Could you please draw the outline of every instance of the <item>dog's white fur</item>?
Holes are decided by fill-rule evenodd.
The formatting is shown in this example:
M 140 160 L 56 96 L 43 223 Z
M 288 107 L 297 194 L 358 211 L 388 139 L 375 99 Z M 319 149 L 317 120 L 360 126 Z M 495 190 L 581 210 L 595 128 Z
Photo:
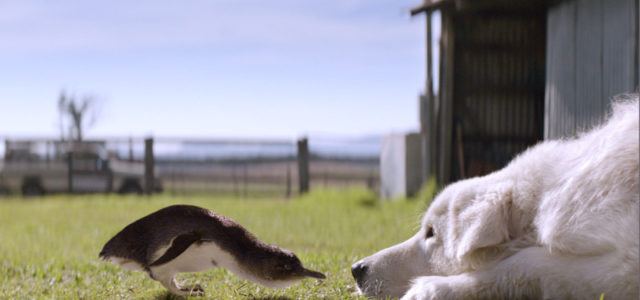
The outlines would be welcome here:
M 409 299 L 598 299 L 603 292 L 607 299 L 639 299 L 638 249 L 639 233 L 639 126 L 638 95 L 613 103 L 613 112 L 608 122 L 574 139 L 543 142 L 522 153 L 503 169 L 485 176 L 464 180 L 450 185 L 438 195 L 425 214 L 420 231 L 407 241 L 379 252 L 360 261 L 369 268 L 358 287 L 367 296 Z M 426 238 L 429 227 L 433 228 L 434 237 Z

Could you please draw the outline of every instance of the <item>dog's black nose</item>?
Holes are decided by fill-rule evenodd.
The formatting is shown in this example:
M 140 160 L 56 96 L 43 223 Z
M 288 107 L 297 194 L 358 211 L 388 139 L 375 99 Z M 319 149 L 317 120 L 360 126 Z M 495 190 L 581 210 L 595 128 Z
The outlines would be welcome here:
M 369 267 L 361 262 L 358 262 L 351 266 L 351 271 L 354 278 L 355 280 L 359 282 L 365 275 L 367 271 L 368 268 Z

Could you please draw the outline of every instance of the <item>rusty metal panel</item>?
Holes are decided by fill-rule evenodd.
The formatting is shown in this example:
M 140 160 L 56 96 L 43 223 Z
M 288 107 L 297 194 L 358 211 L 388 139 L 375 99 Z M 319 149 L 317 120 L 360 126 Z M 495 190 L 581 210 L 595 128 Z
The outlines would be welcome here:
M 454 179 L 482 175 L 502 167 L 518 153 L 542 139 L 544 93 L 545 35 L 545 20 L 544 13 L 530 13 L 516 14 L 500 11 L 468 15 L 461 15 L 456 21 L 455 76 L 453 134 L 453 163 Z

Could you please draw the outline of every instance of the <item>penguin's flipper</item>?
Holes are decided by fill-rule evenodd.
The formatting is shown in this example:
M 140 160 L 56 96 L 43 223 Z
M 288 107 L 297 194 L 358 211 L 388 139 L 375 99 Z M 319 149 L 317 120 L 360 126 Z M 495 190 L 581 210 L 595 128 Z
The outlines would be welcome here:
M 157 266 L 164 264 L 172 260 L 177 257 L 181 254 L 192 244 L 201 240 L 202 235 L 198 232 L 195 231 L 183 234 L 182 234 L 173 239 L 171 246 L 167 250 L 162 256 L 155 261 L 149 265 L 150 267 Z

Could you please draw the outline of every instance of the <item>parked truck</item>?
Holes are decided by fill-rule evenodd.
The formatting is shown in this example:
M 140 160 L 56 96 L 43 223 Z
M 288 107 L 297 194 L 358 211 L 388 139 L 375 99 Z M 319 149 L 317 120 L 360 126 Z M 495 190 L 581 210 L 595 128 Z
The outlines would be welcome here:
M 121 160 L 114 156 L 107 157 L 106 153 L 100 144 L 90 143 L 57 144 L 55 154 L 51 157 L 31 154 L 29 147 L 17 147 L 4 150 L 11 152 L 6 153 L 3 167 L 0 173 L 0 185 L 4 192 L 12 194 L 21 193 L 26 196 L 34 196 L 53 193 L 106 193 L 113 192 L 142 194 L 145 180 L 144 164 L 140 162 Z M 154 178 L 154 191 L 162 191 L 162 186 L 160 180 Z

